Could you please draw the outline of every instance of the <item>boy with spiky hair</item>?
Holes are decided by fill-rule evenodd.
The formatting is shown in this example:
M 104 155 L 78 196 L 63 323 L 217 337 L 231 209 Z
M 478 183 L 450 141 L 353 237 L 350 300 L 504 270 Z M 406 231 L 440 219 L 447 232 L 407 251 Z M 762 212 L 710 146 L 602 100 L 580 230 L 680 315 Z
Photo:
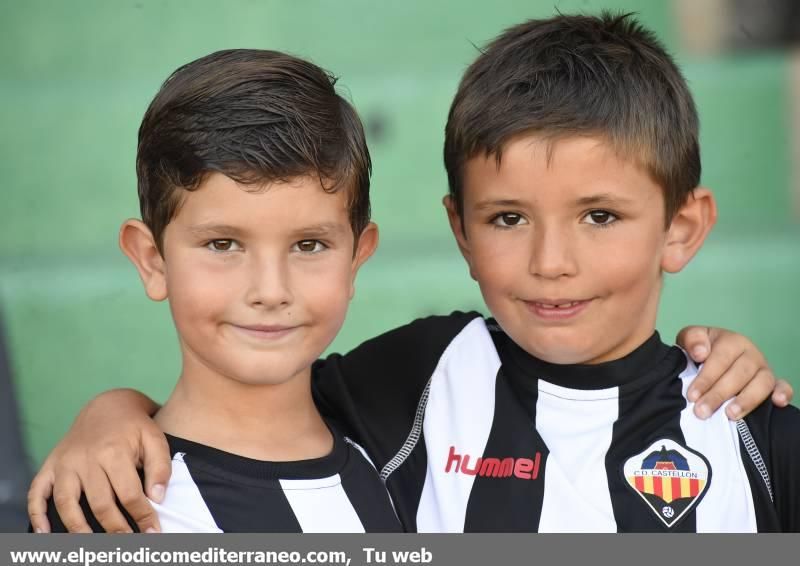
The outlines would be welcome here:
M 697 111 L 683 76 L 656 37 L 629 15 L 598 16 L 563 16 L 516 25 L 497 38 L 465 73 L 448 118 L 444 156 L 451 190 L 445 202 L 454 236 L 495 320 L 471 320 L 449 346 L 464 348 L 457 363 L 476 368 L 481 349 L 497 353 L 465 401 L 442 404 L 442 398 L 463 387 L 463 373 L 439 367 L 431 382 L 426 417 L 440 426 L 424 428 L 429 465 L 418 509 L 449 500 L 449 513 L 417 513 L 417 526 L 424 530 L 649 531 L 800 531 L 800 412 L 792 407 L 780 410 L 765 403 L 745 419 L 731 422 L 718 414 L 703 422 L 693 416 L 686 391 L 700 370 L 682 350 L 662 344 L 655 326 L 664 272 L 678 273 L 700 249 L 717 216 L 712 192 L 701 186 Z M 489 423 L 471 400 L 479 386 L 506 418 Z M 459 435 L 468 425 L 479 434 Z M 498 363 L 497 380 L 487 379 Z
M 704 421 L 697 418 L 689 389 L 699 369 L 680 349 L 663 344 L 654 328 L 663 272 L 678 272 L 698 250 L 717 217 L 713 196 L 701 186 L 696 111 L 683 77 L 657 40 L 630 16 L 562 16 L 516 25 L 494 40 L 465 73 L 453 103 L 446 128 L 445 159 L 451 189 L 444 201 L 456 241 L 494 319 L 468 312 L 422 319 L 369 341 L 345 356 L 334 355 L 315 365 L 315 396 L 323 411 L 336 414 L 377 463 L 405 529 L 423 531 L 716 531 L 797 530 L 800 526 L 796 481 L 800 466 L 796 410 L 762 405 L 751 416 L 731 424 L 721 412 Z M 84 471 L 76 458 L 102 441 L 87 438 L 88 429 L 111 426 L 110 409 L 123 410 L 131 423 L 117 428 L 112 446 L 150 446 L 157 435 L 140 414 L 153 408 L 151 400 L 124 392 L 96 402 L 78 420 L 67 452 L 58 454 L 60 478 Z M 139 455 L 124 447 L 126 470 L 103 468 L 118 483 Z M 163 449 L 146 449 L 145 465 L 162 469 Z
M 374 467 L 361 450 L 318 412 L 311 395 L 311 366 L 338 333 L 353 294 L 355 274 L 377 245 L 377 229 L 370 221 L 369 188 L 370 159 L 360 121 L 351 105 L 335 92 L 333 77 L 312 63 L 275 51 L 231 50 L 214 53 L 179 68 L 165 82 L 150 105 L 141 123 L 136 164 L 142 220 L 126 220 L 120 231 L 120 247 L 137 269 L 149 299 L 169 302 L 182 353 L 182 369 L 176 387 L 154 419 L 166 436 L 172 459 L 167 497 L 155 507 L 163 529 L 174 532 L 353 532 L 401 530 L 390 501 Z M 93 495 L 82 501 L 94 530 L 103 530 L 89 510 Z M 49 518 L 57 530 L 66 530 L 52 505 Z

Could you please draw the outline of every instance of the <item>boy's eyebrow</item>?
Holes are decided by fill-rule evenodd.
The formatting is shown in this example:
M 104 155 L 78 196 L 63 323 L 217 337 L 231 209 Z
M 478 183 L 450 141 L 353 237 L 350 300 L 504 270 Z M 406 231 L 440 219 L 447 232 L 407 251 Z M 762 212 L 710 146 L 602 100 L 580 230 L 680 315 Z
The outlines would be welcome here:
M 298 227 L 295 231 L 296 233 L 308 236 L 316 236 L 337 235 L 346 231 L 347 227 L 340 224 L 341 223 L 327 222 L 321 222 L 323 223 L 314 224 Z
M 186 229 L 195 236 L 204 237 L 216 236 L 235 237 L 241 237 L 247 234 L 245 231 L 239 228 L 223 224 L 210 223 L 190 226 Z M 295 234 L 307 236 L 317 236 L 336 235 L 346 232 L 347 226 L 332 222 L 322 222 L 320 223 L 300 226 L 294 230 Z
M 517 199 L 488 199 L 479 201 L 473 206 L 478 211 L 496 207 L 519 207 L 523 206 L 523 202 Z
M 592 195 L 580 198 L 575 201 L 576 206 L 592 206 L 615 205 L 617 206 L 622 205 L 632 204 L 634 201 L 630 199 L 606 193 L 599 193 L 601 194 Z
M 633 204 L 634 200 L 608 193 L 600 193 L 598 194 L 582 197 L 575 201 L 575 206 L 608 206 L 612 205 L 619 206 Z M 520 207 L 524 206 L 524 202 L 517 199 L 488 199 L 477 202 L 474 206 L 475 210 L 479 211 L 492 208 L 501 207 Z
M 227 236 L 240 237 L 245 234 L 242 230 L 233 226 L 222 224 L 209 223 L 207 224 L 200 224 L 188 227 L 188 231 L 197 236 Z

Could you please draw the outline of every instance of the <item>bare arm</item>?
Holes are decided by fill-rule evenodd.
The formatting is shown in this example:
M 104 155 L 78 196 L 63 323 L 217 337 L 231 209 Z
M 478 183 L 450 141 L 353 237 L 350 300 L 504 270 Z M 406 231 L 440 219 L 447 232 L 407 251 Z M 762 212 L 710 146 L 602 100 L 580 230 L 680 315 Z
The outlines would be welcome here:
M 142 532 L 158 531 L 160 527 L 157 516 L 143 492 L 137 469 L 143 463 L 148 496 L 155 501 L 162 501 L 171 470 L 169 449 L 164 435 L 150 418 L 160 407 L 153 401 L 135 390 L 121 389 L 104 393 L 89 402 L 76 419 L 70 430 L 46 459 L 31 485 L 28 495 L 28 511 L 34 532 L 51 532 L 47 514 L 47 500 L 52 495 L 58 513 L 65 527 L 71 532 L 92 532 L 79 505 L 81 491 L 85 493 L 93 513 L 107 532 L 131 532 L 130 527 L 117 506 L 115 495 L 136 521 Z

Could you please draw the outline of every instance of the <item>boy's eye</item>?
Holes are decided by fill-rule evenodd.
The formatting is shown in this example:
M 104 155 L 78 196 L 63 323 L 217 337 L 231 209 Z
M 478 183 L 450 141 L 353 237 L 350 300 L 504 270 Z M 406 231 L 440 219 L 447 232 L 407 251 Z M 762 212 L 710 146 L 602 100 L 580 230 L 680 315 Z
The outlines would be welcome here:
M 585 215 L 584 220 L 587 224 L 606 226 L 604 225 L 609 225 L 618 220 L 618 217 L 612 213 L 604 210 L 593 210 Z
M 212 251 L 218 252 L 222 252 L 233 251 L 240 249 L 239 244 L 235 240 L 229 239 L 218 239 L 210 241 L 205 246 Z
M 327 246 L 318 240 L 303 240 L 296 243 L 294 247 L 297 251 L 305 253 L 317 253 L 327 248 Z
M 524 219 L 521 214 L 513 213 L 501 213 L 492 218 L 492 224 L 501 227 L 510 227 L 520 225 L 527 224 L 527 220 Z

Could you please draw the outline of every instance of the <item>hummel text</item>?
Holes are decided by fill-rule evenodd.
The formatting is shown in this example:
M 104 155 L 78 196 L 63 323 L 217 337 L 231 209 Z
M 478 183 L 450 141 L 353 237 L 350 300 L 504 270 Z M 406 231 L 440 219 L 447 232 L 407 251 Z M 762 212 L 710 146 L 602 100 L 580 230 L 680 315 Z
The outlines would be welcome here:
M 474 464 L 470 469 L 470 455 L 460 455 L 455 452 L 455 447 L 451 445 L 449 452 L 445 469 L 445 473 L 451 472 L 483 477 L 504 478 L 512 476 L 522 479 L 537 479 L 539 474 L 541 453 L 537 451 L 533 459 L 525 458 L 516 458 L 509 457 L 501 459 L 497 458 L 484 458 L 480 457 L 474 460 Z

